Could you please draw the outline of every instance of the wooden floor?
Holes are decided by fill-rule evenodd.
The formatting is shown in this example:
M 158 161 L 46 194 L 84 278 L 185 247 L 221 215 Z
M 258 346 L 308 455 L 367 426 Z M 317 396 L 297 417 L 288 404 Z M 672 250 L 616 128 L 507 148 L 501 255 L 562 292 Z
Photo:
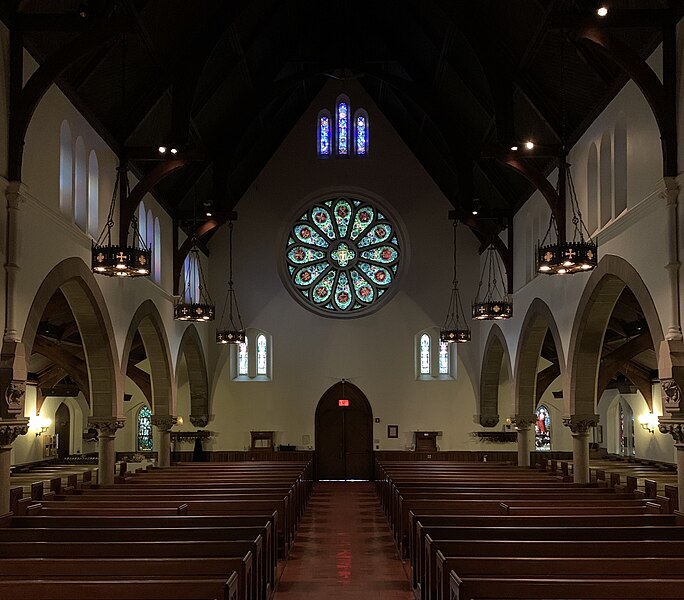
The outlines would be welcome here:
M 372 600 L 413 600 L 414 596 L 402 564 L 397 555 L 387 522 L 380 508 L 373 484 L 356 482 L 326 482 L 317 483 L 291 552 L 276 589 L 275 600 L 304 600 L 308 598 L 332 600 L 340 598 Z

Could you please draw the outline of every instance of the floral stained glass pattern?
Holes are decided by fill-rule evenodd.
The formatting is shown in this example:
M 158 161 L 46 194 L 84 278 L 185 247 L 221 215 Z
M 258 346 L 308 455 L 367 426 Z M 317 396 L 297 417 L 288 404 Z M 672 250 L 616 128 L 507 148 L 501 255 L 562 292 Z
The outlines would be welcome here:
M 396 279 L 401 257 L 401 250 L 395 228 L 386 217 L 367 201 L 346 197 L 318 201 L 300 215 L 290 231 L 285 251 L 285 258 L 290 280 L 300 300 L 331 316 L 355 315 L 375 304 L 390 288 Z
M 337 105 L 337 154 L 341 156 L 345 156 L 349 155 L 349 106 L 347 102 L 343 101 Z
M 137 451 L 151 451 L 153 448 L 153 443 L 152 424 L 151 420 L 152 416 L 152 412 L 148 406 L 144 405 L 138 412 L 137 427 Z
M 318 137 L 319 145 L 318 152 L 320 157 L 329 157 L 331 153 L 331 120 L 329 115 L 321 115 L 319 118 L 319 128 Z
M 368 121 L 366 115 L 357 115 L 355 121 L 355 153 L 359 156 L 363 156 L 367 154 L 368 146 Z

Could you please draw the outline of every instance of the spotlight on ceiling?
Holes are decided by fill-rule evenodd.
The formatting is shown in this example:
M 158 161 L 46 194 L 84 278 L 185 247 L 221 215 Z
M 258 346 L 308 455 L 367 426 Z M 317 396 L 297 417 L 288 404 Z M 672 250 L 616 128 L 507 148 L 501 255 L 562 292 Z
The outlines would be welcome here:
M 171 148 L 170 151 L 173 154 L 177 154 L 178 150 L 175 148 Z
M 604 5 L 603 5 L 598 8 L 596 12 L 599 17 L 603 17 L 607 16 L 608 12 L 608 8 Z
M 531 141 L 527 141 L 525 144 L 525 148 L 529 150 L 532 150 L 534 147 L 534 143 Z
M 512 145 L 510 148 L 511 151 L 516 151 L 518 150 L 518 146 L 516 145 Z
M 159 145 L 158 150 L 160 154 L 165 154 L 167 152 L 167 148 L 164 146 L 160 146 Z
M 208 217 L 212 217 L 212 212 L 208 211 L 206 213 L 207 218 Z

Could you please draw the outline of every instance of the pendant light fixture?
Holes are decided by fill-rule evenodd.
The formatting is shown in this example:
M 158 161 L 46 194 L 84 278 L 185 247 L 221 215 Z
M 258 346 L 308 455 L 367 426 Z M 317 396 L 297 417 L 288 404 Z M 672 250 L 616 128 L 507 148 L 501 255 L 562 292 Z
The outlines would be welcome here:
M 465 315 L 463 310 L 458 286 L 457 267 L 457 229 L 458 221 L 454 219 L 453 226 L 453 272 L 452 291 L 446 317 L 443 325 L 440 331 L 440 341 L 450 343 L 458 342 L 463 343 L 471 341 L 471 330 L 465 325 Z
M 478 320 L 501 320 L 511 318 L 513 313 L 513 305 L 508 295 L 505 291 L 504 274 L 502 265 L 494 244 L 490 243 L 487 249 L 476 298 L 472 305 L 472 318 Z M 485 273 L 487 277 L 487 290 L 481 295 Z
M 216 344 L 239 344 L 244 342 L 246 338 L 245 330 L 243 326 L 233 285 L 233 222 L 229 221 L 229 271 L 228 290 L 218 328 L 216 332 Z M 224 328 L 222 326 L 226 308 L 228 306 L 228 320 Z
M 92 246 L 91 253 L 91 270 L 96 274 L 115 277 L 136 277 L 149 276 L 151 260 L 151 247 L 147 247 L 140 233 L 136 216 L 132 216 L 131 225 L 127 233 L 125 246 L 112 243 L 112 236 L 117 194 L 120 196 L 122 206 L 130 194 L 126 161 L 121 160 L 117 171 L 113 194 L 106 223 L 97 240 Z M 126 44 L 125 36 L 122 40 L 122 51 L 121 104 L 122 120 L 125 113 L 125 56 Z
M 562 37 L 560 65 L 561 109 L 561 133 L 562 145 L 559 160 L 556 194 L 561 207 L 570 207 L 572 214 L 573 233 L 572 240 L 568 241 L 560 235 L 558 224 L 552 211 L 546 234 L 536 249 L 536 262 L 537 272 L 544 274 L 573 274 L 594 269 L 598 263 L 598 248 L 583 221 L 571 173 L 570 164 L 567 160 L 566 134 L 565 93 L 565 31 L 562 31 Z M 555 235 L 556 242 L 552 243 L 551 237 L 552 231 Z
M 112 231 L 114 227 L 114 217 L 117 193 L 120 193 L 122 199 L 126 198 L 129 192 L 126 166 L 120 166 L 117 170 L 117 174 L 111 203 L 106 223 L 96 242 L 92 244 L 91 259 L 93 273 L 107 276 L 130 277 L 150 276 L 151 247 L 146 247 L 139 231 L 137 216 L 133 215 L 126 246 L 112 243 Z

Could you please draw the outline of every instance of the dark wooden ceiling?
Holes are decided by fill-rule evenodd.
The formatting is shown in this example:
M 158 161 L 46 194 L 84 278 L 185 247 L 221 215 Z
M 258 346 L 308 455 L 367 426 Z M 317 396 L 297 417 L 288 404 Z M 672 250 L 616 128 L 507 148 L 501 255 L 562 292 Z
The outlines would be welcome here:
M 161 143 L 200 151 L 205 157 L 161 181 L 154 194 L 174 218 L 190 215 L 197 198 L 213 204 L 215 210 L 231 210 L 329 78 L 357 78 L 446 196 L 458 208 L 469 211 L 475 197 L 483 204 L 479 216 L 505 225 L 531 194 L 531 185 L 516 172 L 482 155 L 482 148 L 492 145 L 507 147 L 515 140 L 533 139 L 539 143 L 557 144 L 563 134 L 571 146 L 625 83 L 627 77 L 609 60 L 550 23 L 571 14 L 593 14 L 598 2 L 586 0 L 478 0 L 474 2 L 447 0 L 196 0 L 5 0 L 2 18 L 10 28 L 16 14 L 81 14 L 84 24 L 123 15 L 132 20 L 131 32 L 125 35 L 125 63 L 120 38 L 73 64 L 57 83 L 119 154 L 126 147 L 156 147 Z M 53 29 L 25 32 L 24 44 L 39 63 L 78 34 Z M 662 36 L 656 28 L 614 29 L 614 34 L 645 58 L 655 49 Z M 610 8 L 630 10 L 668 8 L 667 0 L 613 0 Z M 191 93 L 190 116 L 174 114 L 174 98 Z M 133 166 L 140 173 L 148 172 L 155 163 L 138 161 Z M 552 159 L 534 160 L 547 173 L 554 165 Z M 126 96 L 122 110 L 122 80 Z

